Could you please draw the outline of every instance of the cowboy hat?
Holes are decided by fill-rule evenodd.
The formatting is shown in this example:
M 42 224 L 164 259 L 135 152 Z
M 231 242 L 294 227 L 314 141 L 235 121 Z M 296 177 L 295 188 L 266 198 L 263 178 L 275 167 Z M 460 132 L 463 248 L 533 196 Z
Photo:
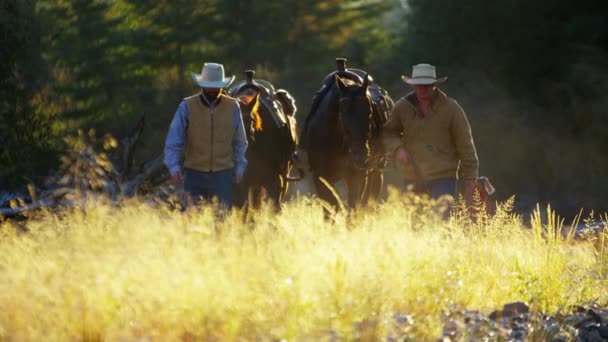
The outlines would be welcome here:
M 214 63 L 205 63 L 201 70 L 201 74 L 197 74 L 191 71 L 191 75 L 193 79 L 200 87 L 205 88 L 225 88 L 229 86 L 234 81 L 235 77 L 234 75 L 230 77 L 225 77 L 224 68 L 222 64 Z
M 437 78 L 436 73 L 435 66 L 428 64 L 417 64 L 412 67 L 412 76 L 403 75 L 402 78 L 403 81 L 411 85 L 429 85 L 441 83 L 445 82 L 448 78 L 446 77 Z

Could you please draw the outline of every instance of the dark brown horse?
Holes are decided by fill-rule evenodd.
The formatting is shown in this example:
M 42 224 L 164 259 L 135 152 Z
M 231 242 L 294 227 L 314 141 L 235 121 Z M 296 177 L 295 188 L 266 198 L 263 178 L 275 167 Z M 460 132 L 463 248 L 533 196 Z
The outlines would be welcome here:
M 337 59 L 338 70 L 326 77 L 323 86 L 316 96 L 301 136 L 302 148 L 307 151 L 310 169 L 312 173 L 316 191 L 319 197 L 336 206 L 340 205 L 331 190 L 324 184 L 322 179 L 332 186 L 341 179 L 345 180 L 347 188 L 347 200 L 350 207 L 354 207 L 372 198 L 377 198 L 381 192 L 383 180 L 382 170 L 385 153 L 380 138 L 381 129 L 394 103 L 383 90 L 373 83 L 372 77 L 366 74 L 362 77 L 358 74 L 345 68 L 346 59 Z
M 287 190 L 289 173 L 293 154 L 296 146 L 295 131 L 295 113 L 297 109 L 294 100 L 286 90 L 275 90 L 271 84 L 265 81 L 253 78 L 254 71 L 246 71 L 246 81 L 237 82 L 230 90 L 230 94 L 238 99 L 241 110 L 249 144 L 246 154 L 248 165 L 244 175 L 243 183 L 235 188 L 234 200 L 235 206 L 243 206 L 248 200 L 252 207 L 259 207 L 266 196 L 277 206 L 281 203 Z

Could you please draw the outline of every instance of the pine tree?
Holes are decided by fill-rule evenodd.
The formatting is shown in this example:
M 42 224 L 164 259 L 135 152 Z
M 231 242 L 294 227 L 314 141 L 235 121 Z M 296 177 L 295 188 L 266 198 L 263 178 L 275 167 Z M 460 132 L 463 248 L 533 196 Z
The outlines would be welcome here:
M 52 151 L 54 147 L 54 135 L 51 118 L 42 112 L 34 97 L 39 85 L 40 78 L 44 73 L 44 65 L 41 59 L 41 50 L 38 43 L 41 30 L 34 12 L 34 1 L 24 0 L 6 0 L 0 6 L 0 30 L 1 34 L 0 65 L 0 144 L 0 188 L 13 188 L 22 184 L 28 179 L 36 181 L 36 176 L 43 174 L 52 163 Z
M 43 36 L 43 43 L 47 52 L 45 58 L 51 70 L 51 76 L 48 82 L 53 103 L 62 109 L 62 116 L 75 122 L 77 126 L 93 126 L 110 122 L 119 125 L 136 110 L 138 98 L 137 93 L 150 83 L 151 78 L 141 53 L 133 44 L 138 32 L 134 30 L 120 29 L 125 17 L 112 15 L 112 3 L 108 1 L 63 0 L 59 1 L 39 1 L 38 8 L 39 14 L 49 31 Z
M 154 52 L 149 61 L 164 80 L 170 82 L 163 87 L 174 90 L 170 92 L 172 100 L 189 95 L 190 88 L 190 71 L 200 71 L 203 62 L 214 61 L 219 56 L 214 40 L 217 32 L 225 29 L 217 26 L 217 4 L 220 0 L 203 0 L 199 1 L 169 0 L 150 1 L 144 0 L 122 0 L 123 5 L 129 8 L 133 25 L 145 31 L 144 38 L 136 43 L 146 50 Z

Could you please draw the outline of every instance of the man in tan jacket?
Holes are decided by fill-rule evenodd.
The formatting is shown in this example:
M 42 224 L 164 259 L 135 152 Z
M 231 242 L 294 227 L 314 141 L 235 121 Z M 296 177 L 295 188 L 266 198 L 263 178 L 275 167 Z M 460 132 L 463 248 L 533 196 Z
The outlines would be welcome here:
M 469 123 L 464 111 L 456 101 L 437 88 L 437 85 L 445 81 L 447 77 L 437 78 L 434 66 L 427 64 L 413 65 L 412 77 L 402 76 L 402 79 L 413 87 L 413 91 L 400 99 L 396 104 L 383 130 L 383 140 L 387 149 L 404 168 L 406 183 L 414 185 L 414 192 L 427 193 L 435 199 L 443 195 L 456 195 L 456 181 L 459 175 L 464 178 L 465 190 L 465 199 L 470 205 L 478 174 L 479 163 Z

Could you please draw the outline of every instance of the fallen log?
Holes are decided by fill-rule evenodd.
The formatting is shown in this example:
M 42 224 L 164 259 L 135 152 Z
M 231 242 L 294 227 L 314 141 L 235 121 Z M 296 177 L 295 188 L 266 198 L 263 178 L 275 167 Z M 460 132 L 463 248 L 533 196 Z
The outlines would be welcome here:
M 0 216 L 7 217 L 13 217 L 21 214 L 28 211 L 36 210 L 44 208 L 54 208 L 60 205 L 62 203 L 57 201 L 47 200 L 37 200 L 35 202 L 21 206 L 13 208 L 0 208 Z
M 47 189 L 31 194 L 29 202 L 18 206 L 4 207 L 0 208 L 0 217 L 14 217 L 30 211 L 69 205 L 73 205 L 73 201 L 66 201 L 65 197 L 72 194 L 71 198 L 78 198 L 84 196 L 88 193 L 105 194 L 113 201 L 138 195 L 144 196 L 163 184 L 171 177 L 163 162 L 163 153 L 159 154 L 154 158 L 134 168 L 134 157 L 137 144 L 142 135 L 145 125 L 145 116 L 142 116 L 132 131 L 127 136 L 120 140 L 120 146 L 116 146 L 116 141 L 111 137 L 107 135 L 98 140 L 93 129 L 86 134 L 80 131 L 76 137 L 66 137 L 66 142 L 70 148 L 61 159 L 62 166 L 58 174 L 49 177 L 45 183 Z M 106 151 L 116 147 L 120 147 L 108 155 L 104 152 L 99 150 L 101 145 Z M 30 184 L 29 189 L 36 188 Z
M 140 190 L 144 182 L 150 182 L 147 184 L 157 186 L 163 183 L 169 179 L 169 175 L 166 169 L 163 160 L 165 155 L 161 154 L 159 156 L 141 166 L 140 171 L 134 178 L 124 183 L 122 189 L 122 195 L 126 197 L 130 197 L 135 196 L 138 190 Z

